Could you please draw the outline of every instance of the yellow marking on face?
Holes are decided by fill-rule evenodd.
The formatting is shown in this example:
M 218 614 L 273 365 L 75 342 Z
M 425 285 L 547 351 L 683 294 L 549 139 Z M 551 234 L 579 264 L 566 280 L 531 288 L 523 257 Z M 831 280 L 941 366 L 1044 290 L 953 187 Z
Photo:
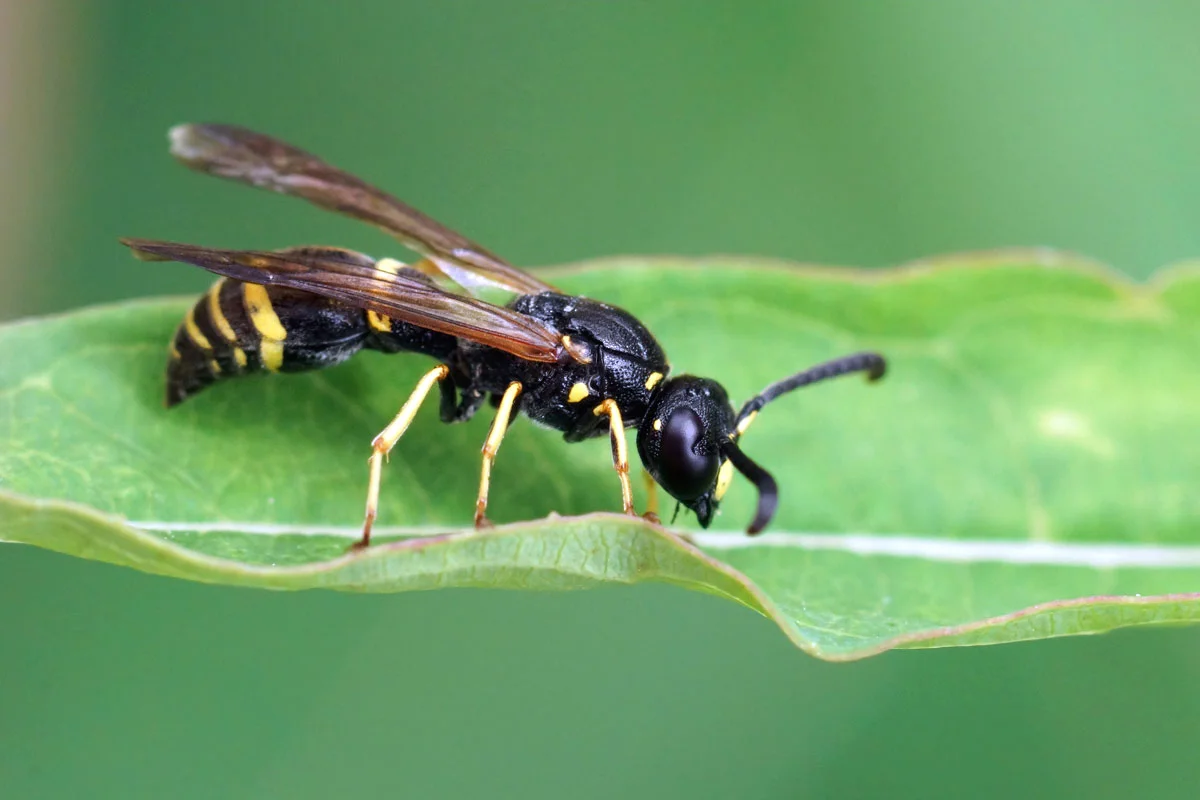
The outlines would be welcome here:
M 733 467 L 732 463 L 729 459 L 725 459 L 720 466 L 714 493 L 714 499 L 720 501 L 728 489 L 732 479 L 733 471 Z
M 752 412 L 737 425 L 737 435 L 743 435 L 758 415 L 757 411 Z
M 392 275 L 398 275 L 400 269 L 406 265 L 393 258 L 382 258 L 376 262 L 375 267 L 379 270 Z
M 240 368 L 245 368 L 247 364 L 247 357 L 245 351 L 239 347 L 234 349 L 233 353 L 236 364 Z
M 273 340 L 278 343 L 284 341 L 287 337 L 287 333 L 274 309 L 265 286 L 253 284 L 244 284 L 243 291 L 246 309 L 254 326 L 264 339 Z
M 169 348 L 169 352 L 172 359 L 177 360 L 181 360 L 181 354 L 173 340 Z
M 391 318 L 387 316 L 378 313 L 372 310 L 367 310 L 367 317 L 370 327 L 375 330 L 381 332 L 391 332 L 392 328 Z
M 586 384 L 582 382 L 577 382 L 571 386 L 568 396 L 568 403 L 576 403 L 580 402 L 589 396 L 589 390 Z
M 271 371 L 278 371 L 281 367 L 283 362 L 284 348 L 283 342 L 271 339 L 263 338 L 260 347 L 260 354 L 265 368 Z
M 185 320 L 185 326 L 188 337 L 203 350 L 212 350 L 211 345 L 208 339 L 199 328 L 195 320 L 193 306 L 187 313 Z
M 210 369 L 214 376 L 219 376 L 222 371 L 219 362 L 215 359 L 210 359 L 209 363 Z
M 645 389 L 649 391 L 654 389 L 663 378 L 664 377 L 663 373 L 657 372 L 652 372 L 645 382 Z
M 210 316 L 214 325 L 222 336 L 229 342 L 236 342 L 237 338 L 236 333 L 223 313 L 220 306 L 220 292 L 226 279 L 221 279 L 214 284 L 209 291 L 208 297 Z
M 654 431 L 659 432 L 663 429 L 663 424 L 661 419 L 654 419 L 652 426 Z

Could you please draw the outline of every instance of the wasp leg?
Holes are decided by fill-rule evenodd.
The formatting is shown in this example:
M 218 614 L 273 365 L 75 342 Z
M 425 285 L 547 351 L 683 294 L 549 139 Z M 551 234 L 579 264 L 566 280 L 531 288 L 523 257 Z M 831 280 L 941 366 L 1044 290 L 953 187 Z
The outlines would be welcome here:
M 421 405 L 435 384 L 448 376 L 449 368 L 443 364 L 431 370 L 422 377 L 408 399 L 388 426 L 376 436 L 372 442 L 373 452 L 369 461 L 369 484 L 362 538 L 355 544 L 355 548 L 364 548 L 368 546 L 372 527 L 377 515 L 382 468 L 384 460 L 411 423 Z
M 593 413 L 599 416 L 607 414 L 609 418 L 610 435 L 612 440 L 613 462 L 621 484 L 623 511 L 628 514 L 636 514 L 633 504 L 623 420 L 619 408 L 614 400 L 606 399 L 596 406 Z
M 660 518 L 658 512 L 658 504 L 657 483 L 648 471 L 643 468 L 642 473 L 643 480 L 647 493 L 647 505 L 645 513 L 642 516 L 649 521 L 655 523 L 660 523 Z
M 474 390 L 463 390 L 461 400 L 454 410 L 450 419 L 444 419 L 444 421 L 455 423 L 468 421 L 472 419 L 487 399 L 487 394 Z
M 478 390 L 463 388 L 460 401 L 454 381 L 444 381 L 439 384 L 441 390 L 440 411 L 440 417 L 442 422 L 450 424 L 465 422 L 471 420 L 488 396 Z
M 500 400 L 497 413 L 482 449 L 483 455 L 481 476 L 474 520 L 476 527 L 483 527 L 489 524 L 485 515 L 488 499 L 491 468 L 510 421 L 514 404 L 522 389 L 521 382 L 514 382 L 509 384 Z

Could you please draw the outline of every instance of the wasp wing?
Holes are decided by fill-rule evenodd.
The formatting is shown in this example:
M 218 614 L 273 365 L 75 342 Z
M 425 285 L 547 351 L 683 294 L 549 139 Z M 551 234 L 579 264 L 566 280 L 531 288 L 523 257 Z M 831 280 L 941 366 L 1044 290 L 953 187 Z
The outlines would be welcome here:
M 525 295 L 558 290 L 516 268 L 480 246 L 396 198 L 298 148 L 274 138 L 235 126 L 208 124 L 184 124 L 170 129 L 171 153 L 184 164 L 199 171 L 308 200 L 318 206 L 362 220 L 379 227 L 431 261 L 440 271 L 466 288 L 487 284 Z
M 428 329 L 467 339 L 532 361 L 555 362 L 564 348 L 560 333 L 523 314 L 470 297 L 444 291 L 416 273 L 408 275 L 381 269 L 369 257 L 350 251 L 339 251 L 322 248 L 294 248 L 281 252 L 228 250 L 160 241 L 125 238 L 120 241 L 145 260 L 171 260 L 193 264 L 220 275 L 253 284 L 287 286 L 332 298 Z

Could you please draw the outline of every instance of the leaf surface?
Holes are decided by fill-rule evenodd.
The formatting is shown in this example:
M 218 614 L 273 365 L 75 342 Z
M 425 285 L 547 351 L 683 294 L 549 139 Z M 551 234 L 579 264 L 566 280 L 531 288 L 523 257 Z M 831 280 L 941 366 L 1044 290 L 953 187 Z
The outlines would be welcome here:
M 891 648 L 981 644 L 1103 631 L 1127 625 L 1188 622 L 1200 616 L 1200 462 L 1189 442 L 1200 429 L 1200 281 L 1191 267 L 1175 268 L 1144 287 L 1067 255 L 1017 252 L 949 258 L 880 273 L 802 268 L 738 260 L 618 259 L 561 270 L 552 279 L 566 289 L 624 306 L 645 321 L 667 349 L 674 371 L 716 376 L 739 402 L 777 378 L 829 357 L 868 347 L 889 356 L 889 375 L 878 386 L 847 378 L 796 392 L 767 407 L 743 441 L 745 450 L 775 474 L 783 491 L 779 512 L 768 533 L 752 539 L 739 532 L 753 515 L 754 491 L 738 477 L 710 532 L 681 517 L 671 531 L 616 514 L 620 495 L 604 439 L 567 446 L 556 433 L 519 422 L 504 441 L 494 472 L 490 516 L 502 525 L 479 535 L 469 528 L 488 413 L 465 425 L 443 426 L 430 402 L 393 453 L 383 481 L 380 545 L 363 554 L 345 554 L 360 521 L 370 440 L 393 415 L 429 361 L 367 352 L 324 372 L 224 381 L 169 412 L 161 403 L 166 343 L 193 299 L 141 301 L 0 326 L 0 538 L 191 580 L 280 589 L 322 588 L 382 592 L 466 586 L 562 590 L 611 583 L 663 581 L 733 599 L 773 619 L 798 646 L 825 659 L 856 658 Z

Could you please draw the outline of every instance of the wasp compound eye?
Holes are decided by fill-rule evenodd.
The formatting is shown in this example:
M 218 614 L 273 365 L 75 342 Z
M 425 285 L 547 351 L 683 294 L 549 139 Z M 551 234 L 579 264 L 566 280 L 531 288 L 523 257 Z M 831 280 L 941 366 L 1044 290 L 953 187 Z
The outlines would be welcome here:
M 694 500 L 712 489 L 720 466 L 720 458 L 717 452 L 704 452 L 704 427 L 700 417 L 694 410 L 685 407 L 676 409 L 665 422 L 660 445 L 660 471 L 664 486 L 673 496 L 682 501 Z

